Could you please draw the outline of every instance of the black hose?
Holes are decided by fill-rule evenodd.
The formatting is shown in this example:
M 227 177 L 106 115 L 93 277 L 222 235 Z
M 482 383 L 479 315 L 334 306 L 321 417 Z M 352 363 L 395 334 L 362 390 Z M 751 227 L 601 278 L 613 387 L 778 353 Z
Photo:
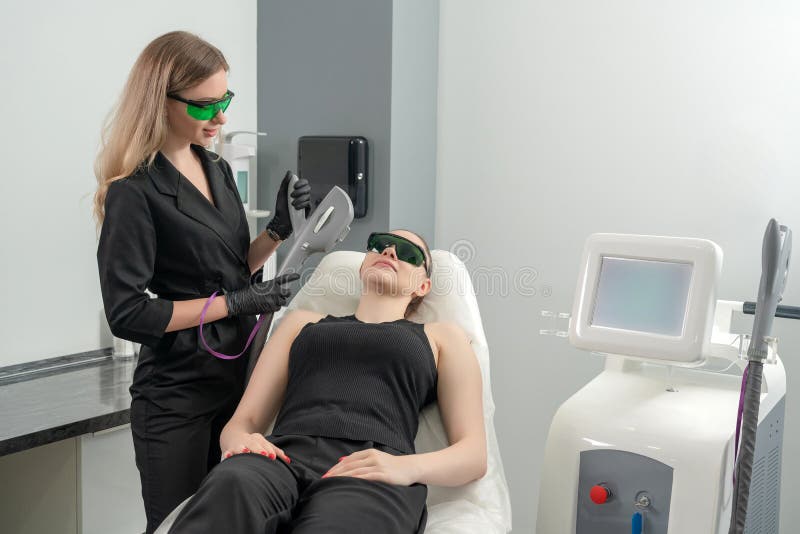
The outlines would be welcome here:
M 274 313 L 269 313 L 261 325 L 254 338 L 248 355 L 249 359 L 246 371 L 245 386 L 248 384 L 255 366 L 265 346 L 267 337 L 274 317 Z
M 800 307 L 784 305 L 778 305 L 776 309 L 775 317 L 781 318 L 800 319 Z M 756 302 L 747 301 L 743 303 L 743 308 L 742 312 L 745 314 L 754 315 L 756 311 Z
M 763 367 L 762 361 L 750 360 L 748 364 L 748 374 L 745 392 L 742 419 L 741 445 L 735 472 L 735 482 L 732 503 L 732 513 L 729 534 L 744 534 L 748 507 L 749 495 L 758 423 Z

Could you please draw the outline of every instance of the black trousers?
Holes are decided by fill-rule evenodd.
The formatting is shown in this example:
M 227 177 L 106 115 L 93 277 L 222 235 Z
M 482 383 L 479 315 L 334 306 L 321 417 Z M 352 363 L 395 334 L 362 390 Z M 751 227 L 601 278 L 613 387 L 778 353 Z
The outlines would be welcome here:
M 131 403 L 130 417 L 136 463 L 141 479 L 142 494 L 147 521 L 146 534 L 154 532 L 169 513 L 178 505 L 195 492 L 211 469 L 220 462 L 221 454 L 219 440 L 221 430 L 231 417 L 240 399 L 233 395 L 228 401 L 222 404 L 215 411 L 203 412 L 190 416 L 175 410 L 164 409 L 152 401 L 142 398 L 134 398 Z
M 256 453 L 235 454 L 218 465 L 206 476 L 197 492 L 182 510 L 169 530 L 170 534 L 188 533 L 299 534 L 359 534 L 423 534 L 427 521 L 427 486 L 423 484 L 404 486 L 343 476 L 322 479 L 321 475 L 337 463 L 340 457 L 360 450 L 375 448 L 397 456 L 403 453 L 387 446 L 370 441 L 359 441 L 300 435 L 268 436 L 269 441 L 284 450 L 291 460 L 288 464 L 279 458 L 273 460 Z

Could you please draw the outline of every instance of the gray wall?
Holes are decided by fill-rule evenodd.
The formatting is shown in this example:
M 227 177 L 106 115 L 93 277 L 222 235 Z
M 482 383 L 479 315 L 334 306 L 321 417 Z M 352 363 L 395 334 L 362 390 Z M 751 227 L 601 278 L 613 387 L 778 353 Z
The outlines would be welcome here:
M 258 47 L 259 129 L 269 134 L 258 141 L 259 207 L 274 210 L 277 191 L 286 169 L 297 170 L 297 139 L 304 135 L 362 135 L 369 141 L 368 213 L 364 218 L 356 219 L 340 249 L 362 250 L 369 232 L 389 225 L 389 161 L 391 104 L 392 0 L 348 0 L 333 2 L 318 0 L 275 1 L 261 2 L 258 12 Z M 320 258 L 314 257 L 306 264 L 310 267 L 316 265 Z M 265 227 L 267 219 L 259 223 L 259 231 Z M 278 259 L 283 259 L 279 248 Z
M 602 359 L 571 348 L 564 339 L 539 336 L 540 310 L 570 311 L 584 238 L 596 231 L 704 237 L 718 242 L 725 254 L 719 297 L 742 301 L 755 298 L 760 274 L 760 245 L 766 222 L 771 215 L 798 231 L 800 187 L 800 76 L 800 4 L 784 1 L 763 4 L 735 0 L 723 2 L 535 1 L 443 0 L 440 17 L 438 179 L 436 223 L 439 248 L 457 246 L 470 257 L 469 269 L 496 267 L 511 275 L 527 267 L 536 269 L 535 295 L 479 291 L 478 299 L 491 352 L 497 431 L 511 490 L 515 534 L 534 531 L 544 443 L 554 409 L 601 370 Z M 800 521 L 800 458 L 790 452 L 800 449 L 800 398 L 796 394 L 800 372 L 800 325 L 790 320 L 775 320 L 788 378 L 784 446 L 781 518 L 782 532 L 794 532 Z M 795 254 L 785 302 L 800 305 L 800 261 Z
M 258 139 L 259 208 L 274 210 L 276 194 L 285 170 L 297 170 L 297 139 L 304 135 L 363 135 L 369 142 L 368 214 L 363 218 L 354 220 L 349 235 L 338 249 L 363 250 L 369 233 L 400 225 L 421 232 L 433 247 L 435 175 L 437 32 L 438 2 L 393 2 L 389 0 L 294 0 L 290 2 L 275 0 L 260 3 L 258 14 L 258 44 L 259 130 L 269 134 Z M 313 268 L 321 258 L 318 254 L 307 262 L 306 267 Z M 268 218 L 258 224 L 258 231 L 264 230 Z M 282 247 L 278 251 L 279 262 L 283 256 Z
M 430 247 L 435 248 L 434 230 L 436 181 L 436 152 L 439 8 L 438 0 L 397 0 L 393 2 L 392 63 L 391 148 L 390 163 L 391 190 L 390 197 L 390 228 L 407 228 L 421 234 L 427 241 Z

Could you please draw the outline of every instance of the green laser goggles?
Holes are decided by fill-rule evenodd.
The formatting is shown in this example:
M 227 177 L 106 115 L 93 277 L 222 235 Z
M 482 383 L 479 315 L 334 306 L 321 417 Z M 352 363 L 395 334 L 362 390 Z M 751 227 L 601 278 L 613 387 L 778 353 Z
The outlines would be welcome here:
M 225 112 L 229 105 L 234 94 L 232 91 L 228 90 L 222 98 L 216 101 L 210 102 L 202 102 L 185 99 L 174 93 L 168 93 L 167 97 L 187 104 L 187 114 L 197 120 L 210 120 L 220 111 Z
M 427 274 L 429 275 L 429 268 L 424 251 L 419 245 L 403 237 L 389 233 L 380 233 L 374 232 L 369 235 L 367 243 L 367 251 L 373 251 L 379 253 L 391 246 L 395 246 L 395 252 L 398 259 L 414 266 L 419 266 L 424 265 Z

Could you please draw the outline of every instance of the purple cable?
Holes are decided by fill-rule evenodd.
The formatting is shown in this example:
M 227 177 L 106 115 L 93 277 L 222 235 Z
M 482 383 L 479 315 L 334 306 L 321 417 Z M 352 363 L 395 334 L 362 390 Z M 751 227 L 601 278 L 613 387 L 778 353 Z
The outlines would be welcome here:
M 206 313 L 211 303 L 218 293 L 216 290 L 208 299 L 203 308 L 201 314 L 201 318 L 199 326 L 199 334 L 202 344 L 209 353 L 218 358 L 229 360 L 236 359 L 246 352 L 267 314 L 262 313 L 259 318 L 256 324 L 253 328 L 249 336 L 245 346 L 242 352 L 236 355 L 226 355 L 215 351 L 209 347 L 203 335 L 203 327 Z
M 743 414 L 745 393 L 749 368 L 748 364 L 743 372 L 738 410 L 735 440 L 734 446 L 735 446 L 734 458 L 733 481 L 734 485 L 736 482 L 736 462 L 738 454 L 739 441 Z

